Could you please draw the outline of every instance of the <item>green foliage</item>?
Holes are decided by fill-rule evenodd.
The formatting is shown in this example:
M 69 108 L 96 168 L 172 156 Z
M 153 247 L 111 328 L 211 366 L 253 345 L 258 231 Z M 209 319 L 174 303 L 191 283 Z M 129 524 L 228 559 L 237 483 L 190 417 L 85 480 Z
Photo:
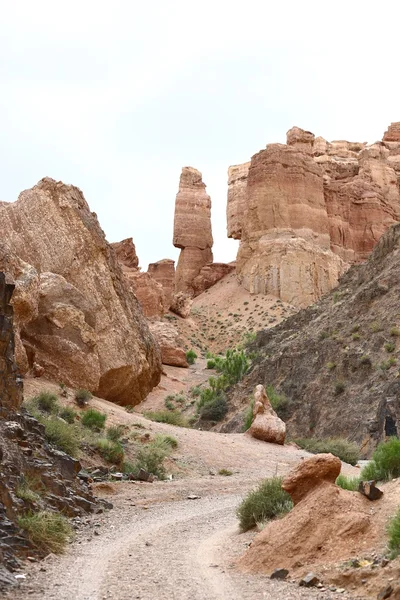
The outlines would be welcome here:
M 377 367 L 383 371 L 386 371 L 396 364 L 396 362 L 397 362 L 395 358 L 391 356 L 387 361 L 382 361 Z
M 59 417 L 60 417 L 65 421 L 70 424 L 74 424 L 76 416 L 76 412 L 71 408 L 70 407 L 66 407 L 60 410 Z
M 82 425 L 94 431 L 100 431 L 104 428 L 107 417 L 107 415 L 98 411 L 94 409 L 89 409 L 84 412 L 81 421 Z
M 62 420 L 56 418 L 52 418 L 42 421 L 45 427 L 45 436 L 48 441 L 59 449 L 65 452 L 73 457 L 77 457 L 79 450 L 79 435 L 77 429 Z
M 292 501 L 288 493 L 281 489 L 282 478 L 278 477 L 273 477 L 262 482 L 257 489 L 251 491 L 241 503 L 237 510 L 237 514 L 242 531 L 246 531 L 264 521 L 273 519 L 273 518 L 283 514 L 289 512 L 293 506 Z
M 352 338 L 355 342 L 356 341 L 360 339 L 360 334 L 358 333 L 354 333 L 352 334 Z
M 360 359 L 360 364 L 366 366 L 371 366 L 372 363 L 370 357 L 367 355 L 362 355 Z
M 330 332 L 328 331 L 322 331 L 321 333 L 320 331 L 319 337 L 321 341 L 326 339 L 330 337 Z
M 246 431 L 250 428 L 253 421 L 254 398 L 252 398 L 248 407 L 245 412 L 244 419 L 243 431 L 245 432 Z
M 170 452 L 171 445 L 164 440 L 157 438 L 155 440 L 144 446 L 139 449 L 134 466 L 134 472 L 142 469 L 157 476 L 160 479 L 165 479 L 166 471 L 163 462 Z
M 59 513 L 44 511 L 35 513 L 29 513 L 23 516 L 19 517 L 18 522 L 19 526 L 24 529 L 33 543 L 43 551 L 48 552 L 59 553 L 63 552 L 69 540 L 73 535 L 73 531 L 67 519 Z
M 205 420 L 216 421 L 222 420 L 228 411 L 228 405 L 224 394 L 220 393 L 212 401 L 205 404 L 202 409 L 200 415 L 201 419 Z
M 96 447 L 100 455 L 108 462 L 115 464 L 119 464 L 123 461 L 124 457 L 124 450 L 122 446 L 119 442 L 112 441 L 109 439 L 103 438 L 97 439 Z
M 160 422 L 182 427 L 187 427 L 187 422 L 183 415 L 179 412 L 175 410 L 171 411 L 167 410 L 160 410 L 158 411 L 153 411 L 145 412 L 144 416 L 149 419 L 156 422 Z
M 90 401 L 93 396 L 92 396 L 91 392 L 85 389 L 77 389 L 75 393 L 75 399 L 78 405 L 82 407 L 83 406 L 84 406 Z
M 360 481 L 360 477 L 348 477 L 344 475 L 341 474 L 337 477 L 336 481 L 336 485 L 342 488 L 343 489 L 350 491 L 357 491 L 359 486 Z
M 271 384 L 266 387 L 266 391 L 272 407 L 280 417 L 284 416 L 289 403 L 289 402 L 285 394 L 279 394 Z
M 207 362 L 207 369 L 215 369 L 215 360 L 211 359 L 210 358 Z
M 325 453 L 330 453 L 338 457 L 343 461 L 353 465 L 356 464 L 360 457 L 360 452 L 358 446 L 354 443 L 342 438 L 328 438 L 324 439 L 308 438 L 295 439 L 296 444 L 302 448 L 314 454 Z
M 375 321 L 370 324 L 370 329 L 372 333 L 376 333 L 382 331 L 382 327 L 379 322 Z
M 223 468 L 224 469 L 220 469 L 218 473 L 222 476 L 229 476 L 233 475 L 233 472 L 230 470 Z
M 389 343 L 385 343 L 384 347 L 385 349 L 388 353 L 392 353 L 395 349 L 395 347 L 396 347 L 394 342 L 387 342 Z
M 194 364 L 195 360 L 196 360 L 197 356 L 196 352 L 192 349 L 186 352 L 186 358 L 189 365 L 190 365 Z
M 15 490 L 16 496 L 21 499 L 28 502 L 37 502 L 40 498 L 39 494 L 32 490 L 27 479 L 23 475 L 20 481 Z
M 43 412 L 54 414 L 58 413 L 59 407 L 58 402 L 57 395 L 53 393 L 44 391 L 39 394 L 39 395 L 32 400 L 37 402 L 37 407 Z
M 215 357 L 215 367 L 217 371 L 222 374 L 225 378 L 224 382 L 226 387 L 239 382 L 244 376 L 248 370 L 250 365 L 250 361 L 243 350 L 237 350 L 227 350 L 225 357 Z
M 400 476 L 400 439 L 392 437 L 387 441 L 379 444 L 373 453 L 372 460 L 361 470 L 361 479 L 366 480 L 386 481 Z
M 117 425 L 115 426 L 111 426 L 107 428 L 106 435 L 107 439 L 108 439 L 113 442 L 119 442 L 123 434 L 125 429 L 123 425 Z
M 169 398 L 169 396 L 168 395 L 165 399 L 164 403 L 167 410 L 171 411 L 175 409 L 175 405 L 173 403 Z
M 334 362 L 328 362 L 326 366 L 329 371 L 331 371 L 335 369 L 336 367 L 336 363 Z
M 201 391 L 201 390 L 200 386 L 194 386 L 190 391 L 191 396 L 194 397 L 198 397 L 200 395 Z
M 391 558 L 393 559 L 397 557 L 400 553 L 400 507 L 394 517 L 390 521 L 388 526 L 389 544 L 389 548 L 391 552 Z
M 169 447 L 172 449 L 176 449 L 178 446 L 178 442 L 175 437 L 168 435 L 157 434 L 153 442 L 155 445 L 159 444 L 157 445 L 163 444 L 161 445 Z
M 336 381 L 334 387 L 334 394 L 337 395 L 338 395 L 342 394 L 345 390 L 345 383 L 341 381 Z
M 394 337 L 396 337 L 400 336 L 400 329 L 396 327 L 392 327 L 390 331 L 390 335 Z

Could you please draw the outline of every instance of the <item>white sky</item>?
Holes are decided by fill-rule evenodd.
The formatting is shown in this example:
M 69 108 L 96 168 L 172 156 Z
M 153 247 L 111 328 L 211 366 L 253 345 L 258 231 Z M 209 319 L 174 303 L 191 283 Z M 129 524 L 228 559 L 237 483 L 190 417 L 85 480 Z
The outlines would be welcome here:
M 174 202 L 182 166 L 192 165 L 201 171 L 213 204 L 214 260 L 227 261 L 235 259 L 236 242 L 226 239 L 227 166 L 246 161 L 269 142 L 284 142 L 286 131 L 295 124 L 326 138 L 371 142 L 380 139 L 389 122 L 400 120 L 398 25 L 400 12 L 397 1 L 339 0 L 331 2 L 308 0 L 201 0 L 0 0 L 0 199 L 11 201 L 46 175 L 80 187 L 111 242 L 132 236 L 142 265 L 167 257 L 176 259 L 179 253 L 172 245 Z

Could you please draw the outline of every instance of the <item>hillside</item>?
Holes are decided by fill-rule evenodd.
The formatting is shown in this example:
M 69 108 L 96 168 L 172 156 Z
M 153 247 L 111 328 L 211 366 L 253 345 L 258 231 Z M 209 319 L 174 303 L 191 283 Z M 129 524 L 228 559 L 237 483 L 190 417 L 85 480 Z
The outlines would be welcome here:
M 237 414 L 244 410 L 256 384 L 272 385 L 277 392 L 287 396 L 286 419 L 290 437 L 310 437 L 343 436 L 360 444 L 363 455 L 368 456 L 379 441 L 388 435 L 397 435 L 400 415 L 400 384 L 398 363 L 400 348 L 400 312 L 399 308 L 400 276 L 399 263 L 400 225 L 394 225 L 381 239 L 367 262 L 359 266 L 354 266 L 341 278 L 339 286 L 316 304 L 302 310 L 271 329 L 259 332 L 252 349 L 257 355 L 250 373 L 230 394 L 231 408 L 225 430 L 234 429 L 233 424 L 238 422 Z

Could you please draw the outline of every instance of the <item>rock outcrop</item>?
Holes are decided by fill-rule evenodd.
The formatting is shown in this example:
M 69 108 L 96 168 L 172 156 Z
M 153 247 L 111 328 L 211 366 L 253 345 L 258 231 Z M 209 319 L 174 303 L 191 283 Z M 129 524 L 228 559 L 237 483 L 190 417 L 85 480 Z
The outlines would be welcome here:
M 154 263 L 150 263 L 148 267 L 148 273 L 157 283 L 161 285 L 164 295 L 164 306 L 167 311 L 171 305 L 175 287 L 175 262 L 171 259 L 163 259 Z
M 194 296 L 197 296 L 214 285 L 226 275 L 235 270 L 235 264 L 217 263 L 211 263 L 204 266 L 193 280 L 192 285 Z
M 271 293 L 300 308 L 309 305 L 337 284 L 338 278 L 350 265 L 365 260 L 385 231 L 400 218 L 400 196 L 399 192 L 400 170 L 400 124 L 392 124 L 382 141 L 372 145 L 342 141 L 329 142 L 297 127 L 292 128 L 287 134 L 287 145 L 271 144 L 251 158 L 251 162 L 229 168 L 227 218 L 228 237 L 241 240 L 237 261 L 237 272 L 240 283 L 252 293 Z
M 254 394 L 253 421 L 248 431 L 250 435 L 255 438 L 267 442 L 283 445 L 285 440 L 286 430 L 286 425 L 276 414 L 272 407 L 263 385 L 257 385 Z
M 319 486 L 326 482 L 334 484 L 341 471 L 341 462 L 339 458 L 331 454 L 319 454 L 304 460 L 282 481 L 282 489 L 289 493 L 295 505 L 297 504 L 312 491 Z
M 41 365 L 49 377 L 75 387 L 84 387 L 109 400 L 123 404 L 135 404 L 141 401 L 159 381 L 161 370 L 160 352 L 143 317 L 137 301 L 126 282 L 115 256 L 100 227 L 95 214 L 91 213 L 82 193 L 78 188 L 45 177 L 32 189 L 22 192 L 15 203 L 0 205 L 0 231 L 3 243 L 11 249 L 13 261 L 0 249 L 0 264 L 9 279 L 15 281 L 16 291 L 14 304 L 19 337 L 22 341 L 18 348 L 19 362 L 24 370 L 35 362 Z
M 18 410 L 22 402 L 22 379 L 19 377 L 14 355 L 15 349 L 13 323 L 13 307 L 10 303 L 14 288 L 14 284 L 7 284 L 5 278 L 5 274 L 0 271 L 0 418 L 7 416 L 10 411 L 14 410 Z M 0 450 L 0 464 L 2 455 Z
M 186 353 L 183 348 L 183 342 L 179 339 L 179 335 L 177 330 L 171 323 L 167 323 L 160 321 L 149 322 L 150 330 L 160 346 L 161 352 L 162 363 L 166 365 L 187 368 L 189 367 L 186 357 Z
M 211 263 L 213 259 L 212 250 L 213 241 L 211 227 L 211 201 L 209 196 L 206 192 L 206 187 L 202 180 L 202 173 L 191 167 L 184 167 L 181 174 L 178 194 L 176 195 L 173 242 L 174 246 L 181 249 L 176 271 L 175 286 L 175 291 L 193 295 L 192 282 L 206 264 Z

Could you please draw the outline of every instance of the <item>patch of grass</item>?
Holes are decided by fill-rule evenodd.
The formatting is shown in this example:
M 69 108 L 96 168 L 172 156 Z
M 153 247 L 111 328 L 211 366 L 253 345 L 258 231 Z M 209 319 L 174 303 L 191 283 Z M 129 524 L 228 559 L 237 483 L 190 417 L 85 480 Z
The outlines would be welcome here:
M 284 393 L 279 394 L 271 384 L 266 387 L 266 391 L 272 407 L 278 415 L 280 417 L 284 416 L 289 403 L 288 399 Z
M 187 422 L 183 415 L 179 412 L 175 410 L 171 411 L 167 410 L 160 410 L 158 411 L 153 411 L 145 412 L 144 416 L 149 419 L 156 422 L 160 422 L 182 427 L 187 427 Z
M 201 390 L 200 386 L 196 386 L 192 388 L 190 392 L 191 396 L 194 397 L 194 398 L 199 396 L 201 392 Z
M 192 349 L 186 352 L 186 359 L 189 365 L 190 365 L 194 364 L 195 360 L 196 360 L 197 356 L 196 352 Z
M 118 464 L 122 463 L 124 456 L 124 450 L 122 446 L 119 442 L 112 441 L 109 439 L 103 438 L 97 439 L 96 447 L 100 455 L 108 462 L 119 465 Z
M 362 355 L 360 359 L 360 364 L 366 366 L 371 366 L 372 362 L 369 356 L 367 355 Z
M 390 331 L 390 335 L 394 337 L 396 337 L 400 336 L 400 329 L 396 327 L 392 327 Z
M 142 469 L 156 476 L 160 479 L 165 479 L 166 471 L 163 462 L 170 452 L 167 444 L 161 444 L 158 442 L 152 442 L 147 445 L 139 449 L 134 466 L 134 472 L 138 472 Z
M 319 339 L 322 340 L 328 339 L 330 336 L 330 332 L 328 331 L 321 331 L 319 335 Z
M 21 499 L 28 502 L 37 502 L 40 498 L 39 494 L 32 490 L 27 479 L 23 475 L 20 482 L 16 487 L 15 492 L 16 496 Z
M 390 521 L 387 529 L 389 537 L 389 541 L 390 557 L 392 559 L 396 558 L 400 553 L 400 507 L 394 517 Z
M 104 428 L 107 417 L 107 415 L 98 411 L 94 409 L 89 409 L 84 412 L 81 421 L 82 425 L 94 431 L 100 431 Z
M 75 399 L 78 405 L 82 407 L 83 406 L 84 406 L 90 401 L 93 396 L 91 392 L 85 389 L 77 389 L 75 393 Z
M 218 474 L 222 476 L 232 476 L 233 474 L 234 473 L 230 470 L 223 468 L 218 471 Z
M 387 441 L 383 442 L 378 445 L 373 454 L 372 459 L 361 471 L 361 479 L 366 480 L 386 481 L 400 476 L 400 438 L 391 438 Z
M 175 405 L 173 403 L 169 398 L 169 396 L 165 398 L 164 404 L 167 410 L 171 411 L 175 409 Z
M 353 333 L 352 336 L 353 341 L 355 341 L 359 340 L 361 336 L 360 335 L 359 333 Z
M 394 352 L 395 348 L 396 347 L 394 342 L 388 342 L 386 343 L 385 343 L 384 347 L 387 352 L 390 353 Z
M 295 439 L 296 444 L 300 446 L 303 449 L 314 454 L 325 453 L 330 453 L 344 461 L 352 465 L 356 464 L 360 457 L 360 452 L 358 446 L 354 443 L 342 438 L 328 438 L 324 439 L 308 438 Z
M 254 527 L 259 523 L 269 520 L 286 513 L 290 511 L 293 505 L 290 495 L 281 488 L 282 478 L 278 477 L 273 477 L 262 482 L 258 488 L 250 492 L 238 507 L 237 512 L 241 530 L 246 531 Z
M 245 412 L 244 419 L 243 432 L 247 431 L 250 428 L 253 421 L 253 420 L 254 398 L 252 398 L 248 407 Z
M 176 449 L 178 446 L 178 442 L 175 437 L 168 435 L 157 434 L 155 437 L 154 443 L 157 444 L 163 444 L 172 449 Z
M 211 359 L 210 358 L 207 362 L 207 369 L 215 369 L 215 360 Z
M 225 395 L 221 393 L 215 397 L 212 401 L 205 404 L 200 412 L 200 416 L 202 420 L 218 421 L 222 420 L 228 411 L 228 404 L 226 400 Z
M 68 542 L 73 536 L 73 530 L 67 519 L 59 513 L 54 513 L 47 511 L 41 511 L 36 513 L 29 513 L 23 516 L 19 517 L 18 522 L 19 526 L 26 531 L 29 538 L 37 547 L 46 552 L 60 553 L 64 551 Z
M 383 328 L 382 327 L 380 323 L 376 321 L 375 321 L 370 324 L 370 329 L 372 333 L 376 333 L 382 331 Z
M 48 441 L 59 449 L 74 457 L 78 457 L 79 447 L 79 435 L 77 429 L 62 420 L 53 418 L 42 421 L 45 427 L 45 436 Z
M 107 439 L 108 439 L 113 442 L 119 442 L 123 434 L 125 429 L 123 425 L 117 425 L 115 426 L 111 426 L 107 428 L 106 435 Z
M 391 356 L 387 361 L 382 361 L 377 367 L 383 371 L 389 370 L 391 367 L 395 365 L 397 361 L 396 360 L 395 358 Z
M 64 407 L 59 413 L 59 417 L 60 417 L 65 421 L 70 424 L 74 424 L 76 416 L 76 413 L 72 408 L 68 407 Z
M 46 412 L 50 414 L 57 414 L 59 408 L 57 395 L 53 393 L 44 391 L 34 398 L 33 401 L 36 401 L 38 407 L 42 412 Z
M 360 325 L 358 324 L 354 324 L 351 329 L 351 333 L 355 333 L 359 331 L 360 327 Z
M 336 367 L 336 363 L 334 362 L 328 362 L 326 365 L 327 369 L 330 371 L 334 370 Z
M 348 477 L 344 475 L 340 474 L 336 480 L 336 485 L 342 488 L 343 489 L 350 491 L 357 491 L 359 486 L 360 481 L 360 477 Z
M 338 395 L 342 394 L 345 390 L 345 383 L 341 381 L 336 381 L 334 387 L 334 394 L 337 395 Z

